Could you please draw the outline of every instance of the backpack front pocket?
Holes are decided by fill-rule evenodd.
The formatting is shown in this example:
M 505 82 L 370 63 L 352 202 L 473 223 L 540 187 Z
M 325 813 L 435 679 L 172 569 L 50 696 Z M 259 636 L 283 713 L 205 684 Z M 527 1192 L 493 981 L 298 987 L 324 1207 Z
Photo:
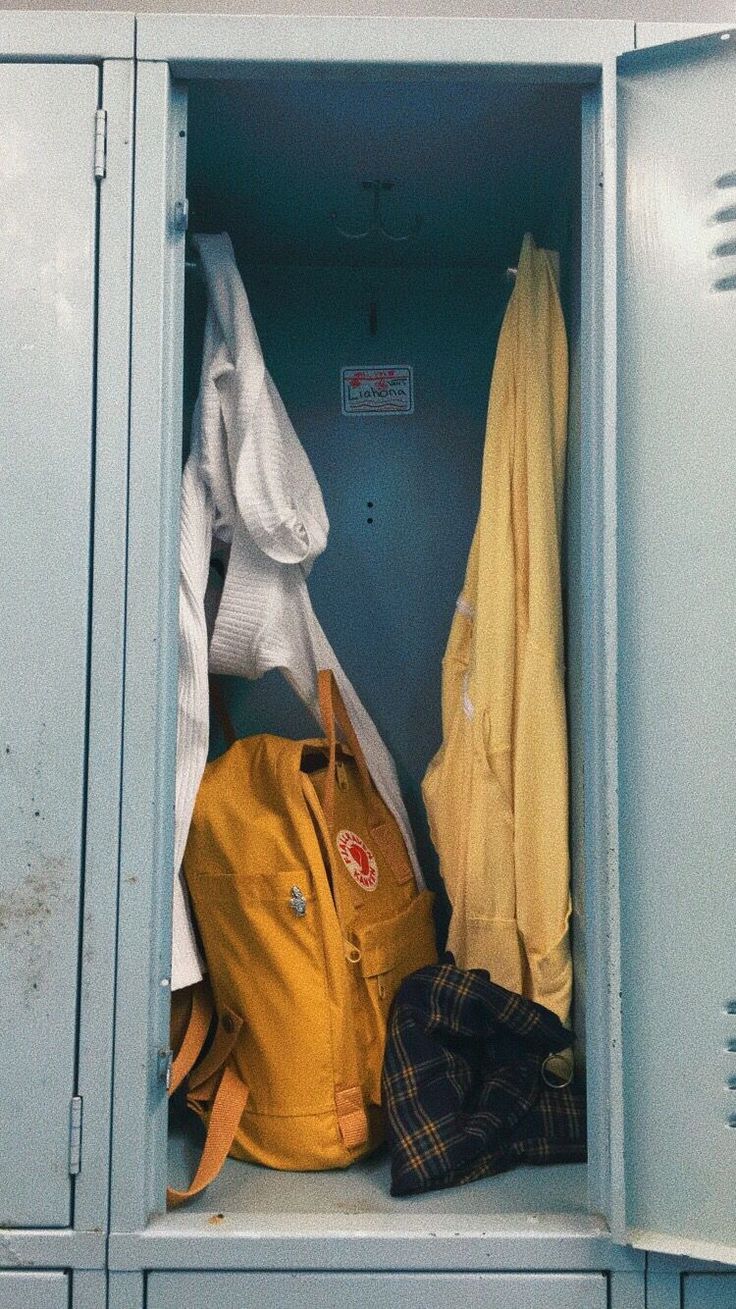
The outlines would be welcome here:
M 353 968 L 359 995 L 356 1011 L 361 1023 L 362 1040 L 361 1045 L 368 1053 L 363 1069 L 366 1094 L 370 1102 L 379 1104 L 382 1065 L 390 1006 L 401 982 L 410 972 L 436 961 L 437 955 L 432 909 L 434 895 L 425 891 L 418 894 L 409 905 L 393 918 L 353 928 L 346 952 L 348 967 Z

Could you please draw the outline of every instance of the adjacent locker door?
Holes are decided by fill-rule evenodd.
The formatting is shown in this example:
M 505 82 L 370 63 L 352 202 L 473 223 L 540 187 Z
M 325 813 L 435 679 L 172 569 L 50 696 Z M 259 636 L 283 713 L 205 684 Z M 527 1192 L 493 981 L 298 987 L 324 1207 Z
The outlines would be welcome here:
M 0 611 L 0 1095 L 1 1226 L 64 1226 L 70 1222 L 69 1123 L 75 1084 L 80 908 L 84 814 L 93 431 L 93 387 L 97 200 L 93 156 L 99 71 L 88 65 L 0 64 L 0 294 L 2 333 L 0 376 L 0 555 L 3 577 Z
M 627 55 L 619 63 L 619 309 L 618 536 L 620 840 L 627 1222 L 634 1245 L 736 1262 L 736 32 Z
M 0 1309 L 69 1309 L 69 1273 L 61 1271 L 16 1271 L 10 1272 L 0 1271 Z

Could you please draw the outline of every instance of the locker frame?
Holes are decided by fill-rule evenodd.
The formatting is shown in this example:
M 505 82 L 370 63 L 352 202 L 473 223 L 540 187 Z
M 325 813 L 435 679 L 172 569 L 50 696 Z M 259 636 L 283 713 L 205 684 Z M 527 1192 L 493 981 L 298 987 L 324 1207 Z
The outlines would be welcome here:
M 591 891 L 588 931 L 605 968 L 590 981 L 593 1042 L 599 1040 L 589 1066 L 597 1068 L 602 1128 L 591 1144 L 594 1205 L 610 1215 L 612 1231 L 622 1227 L 622 1216 L 608 1200 L 623 1167 L 622 1108 L 617 1090 L 608 1100 L 609 1064 L 620 1056 L 620 1022 L 613 908 L 617 900 L 615 845 L 617 822 L 615 714 L 615 589 L 603 583 L 615 575 L 615 363 L 611 363 L 615 332 L 615 58 L 634 44 L 634 24 L 476 20 L 391 20 L 390 62 L 473 63 L 590 86 L 583 115 L 586 160 L 607 177 L 604 191 L 591 183 L 585 196 L 597 232 L 583 252 L 594 307 L 582 332 L 585 390 L 583 423 L 587 441 L 595 444 L 582 494 L 588 535 L 596 547 L 585 580 L 588 657 L 595 670 L 586 735 L 599 746 L 586 763 L 597 812 L 588 825 L 586 860 Z M 176 99 L 169 100 L 169 78 L 191 75 L 223 76 L 241 59 L 353 62 L 358 35 L 364 46 L 385 28 L 384 21 L 269 18 L 141 15 L 137 28 L 138 96 L 136 243 L 134 282 L 131 447 L 131 486 L 140 486 L 147 432 L 164 430 L 164 449 L 138 505 L 131 504 L 131 543 L 137 600 L 158 634 L 159 668 L 151 671 L 148 641 L 128 626 L 128 676 L 137 687 L 148 678 L 145 722 L 126 701 L 127 786 L 169 796 L 174 756 L 175 604 L 172 595 L 176 552 L 164 525 L 178 490 L 180 424 L 177 398 L 167 407 L 160 397 L 177 392 L 172 374 L 172 304 L 177 294 L 176 255 L 162 249 L 162 215 L 174 198 L 184 198 L 177 176 L 184 164 L 167 158 L 167 114 L 176 114 Z M 365 1242 L 345 1237 L 331 1255 L 316 1218 L 308 1224 L 314 1235 L 273 1232 L 266 1251 L 267 1218 L 214 1240 L 204 1215 L 183 1213 L 175 1219 L 150 1217 L 163 1192 L 166 1092 L 156 1086 L 156 1056 L 167 1045 L 169 936 L 160 927 L 160 892 L 150 865 L 143 876 L 140 827 L 124 807 L 118 969 L 119 1035 L 129 1076 L 116 1076 L 113 1137 L 111 1267 L 123 1269 L 160 1266 L 223 1266 L 237 1267 L 259 1236 L 258 1266 L 285 1267 L 298 1257 L 301 1266 L 404 1267 L 407 1255 L 394 1248 L 401 1221 Z M 538 1259 L 554 1259 L 554 1267 L 642 1267 L 641 1257 L 610 1242 L 599 1217 L 545 1216 L 532 1237 L 511 1219 L 494 1221 L 486 1254 L 476 1240 L 447 1242 L 438 1233 L 421 1253 L 428 1266 L 486 1267 L 490 1238 L 496 1267 L 539 1267 Z M 147 1177 L 133 1188 L 124 1168 L 125 1143 L 144 1134 Z M 162 810 L 143 834 L 156 858 L 169 857 L 171 816 Z M 142 779 L 138 746 L 153 719 L 164 736 Z M 150 1004 L 148 1042 L 131 1030 L 131 1015 L 143 1013 L 144 995 Z M 138 942 L 152 934 L 153 984 L 143 973 Z M 127 847 L 138 872 L 135 887 L 126 888 Z M 553 1256 L 548 1238 L 563 1238 Z M 150 574 L 144 578 L 139 557 L 145 556 Z M 413 1234 L 412 1259 L 418 1258 L 417 1233 Z M 175 283 L 166 283 L 167 260 Z

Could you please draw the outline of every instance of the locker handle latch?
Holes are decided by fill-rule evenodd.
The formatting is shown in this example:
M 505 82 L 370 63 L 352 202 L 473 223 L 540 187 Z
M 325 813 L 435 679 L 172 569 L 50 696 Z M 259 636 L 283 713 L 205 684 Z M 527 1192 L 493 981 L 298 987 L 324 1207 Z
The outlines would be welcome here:
M 158 1050 L 158 1080 L 164 1084 L 167 1091 L 171 1088 L 171 1082 L 173 1059 L 173 1052 L 167 1048 L 163 1048 Z
M 186 198 L 175 202 L 174 206 L 173 221 L 173 229 L 176 234 L 183 234 L 187 232 L 189 220 L 189 200 Z

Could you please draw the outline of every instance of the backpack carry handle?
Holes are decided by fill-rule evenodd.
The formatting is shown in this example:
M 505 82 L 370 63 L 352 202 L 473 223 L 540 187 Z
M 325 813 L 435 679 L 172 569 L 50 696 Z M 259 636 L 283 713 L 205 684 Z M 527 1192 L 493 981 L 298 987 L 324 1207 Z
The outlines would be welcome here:
M 368 799 L 373 797 L 373 785 L 364 754 L 350 719 L 332 669 L 322 669 L 318 671 L 317 685 L 320 710 L 329 745 L 329 763 L 326 777 L 323 807 L 328 826 L 332 828 L 334 824 L 334 806 L 336 763 L 336 721 L 340 727 L 346 742 L 355 760 Z

